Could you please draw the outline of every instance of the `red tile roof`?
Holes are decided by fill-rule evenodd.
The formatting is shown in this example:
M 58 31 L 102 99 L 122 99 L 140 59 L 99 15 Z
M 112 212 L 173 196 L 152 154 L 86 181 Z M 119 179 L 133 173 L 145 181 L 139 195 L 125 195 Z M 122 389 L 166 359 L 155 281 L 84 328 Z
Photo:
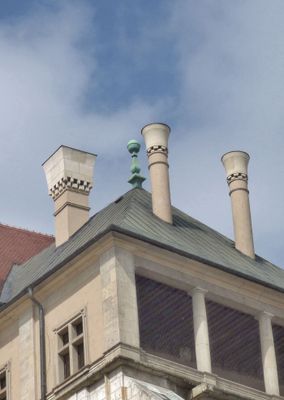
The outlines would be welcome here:
M 49 235 L 30 231 L 23 229 L 0 224 L 0 292 L 5 281 L 13 265 L 16 264 L 20 265 L 32 257 L 40 252 L 54 242 L 54 237 Z

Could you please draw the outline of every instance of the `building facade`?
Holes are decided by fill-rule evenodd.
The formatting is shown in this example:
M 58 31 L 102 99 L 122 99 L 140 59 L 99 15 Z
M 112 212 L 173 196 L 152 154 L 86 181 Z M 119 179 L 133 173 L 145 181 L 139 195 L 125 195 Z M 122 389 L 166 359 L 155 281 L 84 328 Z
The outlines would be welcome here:
M 179 210 L 171 206 L 168 170 L 168 144 L 169 128 L 163 124 L 150 124 L 142 130 L 146 144 L 152 188 L 151 194 L 141 188 L 142 177 L 136 160 L 140 145 L 134 142 L 129 147 L 133 160 L 131 181 L 133 188 L 89 219 L 88 196 L 92 186 L 95 155 L 62 146 L 44 163 L 48 187 L 55 204 L 55 242 L 50 238 L 19 264 L 10 256 L 11 265 L 4 270 L 0 301 L 0 400 L 60 399 L 79 400 L 185 399 L 263 400 L 284 398 L 284 271 L 254 254 L 247 185 L 247 168 L 248 156 L 242 152 L 231 152 L 223 157 L 232 201 L 235 233 L 235 243 Z M 16 255 L 20 242 L 13 251 Z

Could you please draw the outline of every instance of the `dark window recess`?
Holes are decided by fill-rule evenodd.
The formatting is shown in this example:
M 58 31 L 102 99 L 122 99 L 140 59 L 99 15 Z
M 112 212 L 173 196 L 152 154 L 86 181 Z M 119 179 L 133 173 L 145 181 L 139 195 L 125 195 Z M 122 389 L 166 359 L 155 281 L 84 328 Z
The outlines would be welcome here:
M 81 320 L 79 323 L 75 325 L 75 327 L 76 335 L 78 336 L 83 333 L 83 324 Z
M 84 347 L 83 343 L 80 343 L 80 344 L 76 346 L 77 355 L 78 359 L 78 369 L 80 369 L 84 366 L 85 362 L 84 357 Z
M 63 369 L 64 379 L 68 378 L 70 375 L 70 358 L 69 353 L 65 354 L 61 356 L 62 357 L 63 365 Z
M 60 335 L 61 337 L 62 342 L 63 346 L 69 342 L 69 337 L 68 330 L 65 331 L 67 332 L 65 332 Z
M 191 298 L 186 292 L 152 280 L 140 276 L 136 276 L 137 297 L 139 318 L 140 340 L 141 347 L 148 352 L 173 361 L 196 368 L 192 307 L 192 302 Z
M 213 372 L 224 378 L 264 391 L 262 364 L 260 343 L 258 321 L 252 316 L 220 304 L 207 300 L 206 303 L 210 341 L 211 359 Z
M 6 388 L 6 375 L 4 372 L 2 375 L 1 373 L 0 380 L 0 388 L 1 390 Z
M 280 395 L 284 397 L 284 327 L 282 326 L 273 324 L 273 333 L 275 345 L 276 361 L 277 361 L 278 373 L 280 389 Z
M 7 398 L 7 392 L 6 388 L 7 384 L 6 377 L 6 370 L 0 372 L 0 400 L 6 400 Z

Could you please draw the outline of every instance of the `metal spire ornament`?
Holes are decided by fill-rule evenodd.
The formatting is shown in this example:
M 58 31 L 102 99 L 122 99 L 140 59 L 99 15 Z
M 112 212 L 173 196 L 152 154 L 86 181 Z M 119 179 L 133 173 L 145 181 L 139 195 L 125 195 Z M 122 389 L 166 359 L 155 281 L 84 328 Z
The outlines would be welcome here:
M 128 180 L 128 184 L 129 182 L 131 184 L 133 188 L 142 188 L 142 184 L 145 180 L 146 178 L 141 175 L 140 174 L 141 169 L 139 165 L 138 158 L 138 154 L 140 150 L 140 144 L 135 140 L 130 140 L 127 145 L 127 148 L 132 157 L 131 170 L 132 175 L 131 176 Z

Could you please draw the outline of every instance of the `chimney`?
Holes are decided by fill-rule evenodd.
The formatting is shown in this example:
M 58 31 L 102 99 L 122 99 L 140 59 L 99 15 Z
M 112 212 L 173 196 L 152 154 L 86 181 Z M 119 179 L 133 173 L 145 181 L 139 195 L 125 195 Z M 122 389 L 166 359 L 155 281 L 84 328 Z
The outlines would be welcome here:
M 252 229 L 252 225 L 249 199 L 248 182 L 248 176 L 247 172 L 248 168 L 249 156 L 246 152 L 240 151 L 232 151 L 223 155 L 221 160 L 225 168 L 227 177 L 227 181 L 229 188 L 229 194 L 231 198 L 232 209 L 235 241 L 235 247 L 240 251 L 250 257 L 255 258 Z
M 89 193 L 93 184 L 93 171 L 96 155 L 65 146 L 60 146 L 43 164 L 44 171 L 46 176 L 49 194 L 54 200 L 55 208 L 54 217 L 55 215 L 55 232 L 56 246 L 60 245 L 69 239 L 69 237 L 79 229 L 89 218 Z
M 170 132 L 170 128 L 166 124 L 158 123 L 153 123 L 146 126 L 140 131 L 144 138 L 147 151 L 148 158 L 152 192 L 152 208 L 155 215 L 166 222 L 172 224 L 172 217 L 170 193 L 169 175 L 168 152 L 168 139 Z

